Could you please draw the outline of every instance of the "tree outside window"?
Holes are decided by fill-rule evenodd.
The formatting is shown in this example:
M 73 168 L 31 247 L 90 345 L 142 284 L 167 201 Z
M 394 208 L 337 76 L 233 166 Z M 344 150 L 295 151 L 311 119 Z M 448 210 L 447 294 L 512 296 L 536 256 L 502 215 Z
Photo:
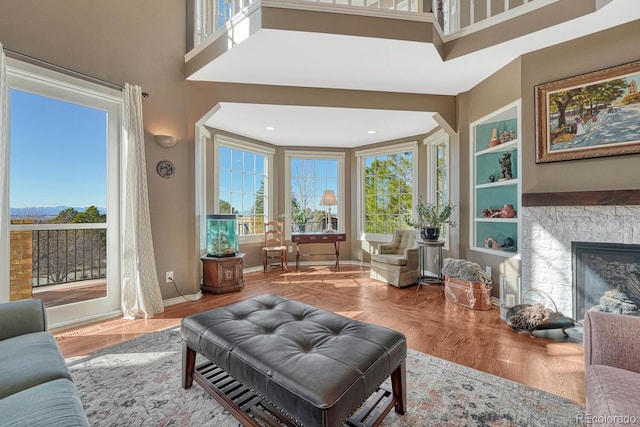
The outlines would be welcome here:
M 447 142 L 442 142 L 434 145 L 436 186 L 435 191 L 435 202 L 437 205 L 438 211 L 441 211 L 444 205 L 449 202 L 448 185 L 448 157 Z M 448 227 L 443 227 L 440 234 L 442 238 L 446 238 Z
M 439 212 L 450 202 L 449 171 L 449 164 L 450 160 L 449 153 L 449 137 L 442 129 L 424 141 L 428 148 L 428 160 L 429 158 L 428 176 L 427 201 L 436 205 Z M 449 225 L 440 228 L 440 238 L 446 242 L 445 248 L 448 248 L 448 243 Z
M 364 195 L 365 199 L 364 210 L 365 224 L 364 231 L 369 234 L 391 234 L 394 230 L 411 228 L 411 223 L 413 200 L 413 153 L 408 151 L 399 153 L 373 156 L 364 158 Z
M 224 214 L 238 214 L 240 236 L 264 234 L 265 207 L 267 199 L 265 192 L 265 183 L 267 179 L 266 171 L 266 155 L 220 145 L 219 150 L 219 189 L 218 212 Z

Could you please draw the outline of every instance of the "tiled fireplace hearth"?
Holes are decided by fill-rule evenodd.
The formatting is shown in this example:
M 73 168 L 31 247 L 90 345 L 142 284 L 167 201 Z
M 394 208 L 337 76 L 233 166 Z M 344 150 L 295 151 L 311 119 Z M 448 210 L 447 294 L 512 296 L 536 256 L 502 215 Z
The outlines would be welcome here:
M 629 244 L 640 244 L 640 203 L 631 205 L 619 205 L 531 206 L 521 207 L 519 214 L 522 219 L 522 237 L 520 241 L 522 257 L 521 283 L 523 293 L 530 288 L 539 289 L 547 293 L 554 299 L 559 311 L 568 316 L 574 316 L 573 301 L 572 242 L 583 242 Z

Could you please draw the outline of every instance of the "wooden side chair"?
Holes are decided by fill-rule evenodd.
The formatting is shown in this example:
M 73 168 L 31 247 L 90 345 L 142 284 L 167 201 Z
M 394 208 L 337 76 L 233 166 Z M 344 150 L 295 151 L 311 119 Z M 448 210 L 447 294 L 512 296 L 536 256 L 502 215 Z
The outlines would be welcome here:
M 282 222 L 276 221 L 270 221 L 265 223 L 265 237 L 263 251 L 263 271 L 266 273 L 268 267 L 272 265 L 275 260 L 279 260 L 279 265 L 283 270 L 288 271 L 287 247 L 284 243 L 284 235 Z

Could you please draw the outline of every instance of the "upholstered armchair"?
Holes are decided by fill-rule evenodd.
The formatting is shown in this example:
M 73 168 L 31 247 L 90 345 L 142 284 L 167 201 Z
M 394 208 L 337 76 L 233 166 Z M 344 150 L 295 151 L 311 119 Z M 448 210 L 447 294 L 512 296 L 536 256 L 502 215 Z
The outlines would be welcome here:
M 595 311 L 590 311 L 585 314 L 583 329 L 584 337 L 586 414 L 594 419 L 616 420 L 615 417 L 640 420 L 640 317 Z M 630 421 L 621 421 L 619 425 L 626 424 Z M 607 421 L 606 425 L 613 425 Z
M 419 274 L 419 264 L 417 242 L 418 235 L 416 230 L 397 230 L 393 232 L 393 237 L 391 242 L 387 244 L 379 244 L 377 252 L 371 255 L 371 259 L 370 278 L 382 281 L 400 288 L 414 284 L 418 282 Z

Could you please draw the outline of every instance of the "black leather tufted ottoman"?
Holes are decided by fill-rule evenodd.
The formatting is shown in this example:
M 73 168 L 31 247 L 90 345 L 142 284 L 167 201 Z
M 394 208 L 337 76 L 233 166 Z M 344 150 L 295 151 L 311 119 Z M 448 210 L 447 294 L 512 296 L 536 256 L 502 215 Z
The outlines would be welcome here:
M 246 425 L 274 425 L 301 424 L 307 426 L 336 426 L 370 420 L 361 425 L 377 425 L 394 405 L 397 413 L 404 413 L 406 396 L 405 381 L 406 340 L 403 334 L 380 326 L 354 320 L 276 295 L 266 294 L 233 304 L 188 316 L 182 321 L 181 334 L 183 341 L 183 388 L 190 388 L 194 379 L 228 410 Z M 212 362 L 195 367 L 196 351 Z M 391 375 L 392 392 L 378 387 Z M 353 421 L 354 413 L 362 405 L 358 421 Z M 376 416 L 372 416 L 372 407 L 378 408 Z

